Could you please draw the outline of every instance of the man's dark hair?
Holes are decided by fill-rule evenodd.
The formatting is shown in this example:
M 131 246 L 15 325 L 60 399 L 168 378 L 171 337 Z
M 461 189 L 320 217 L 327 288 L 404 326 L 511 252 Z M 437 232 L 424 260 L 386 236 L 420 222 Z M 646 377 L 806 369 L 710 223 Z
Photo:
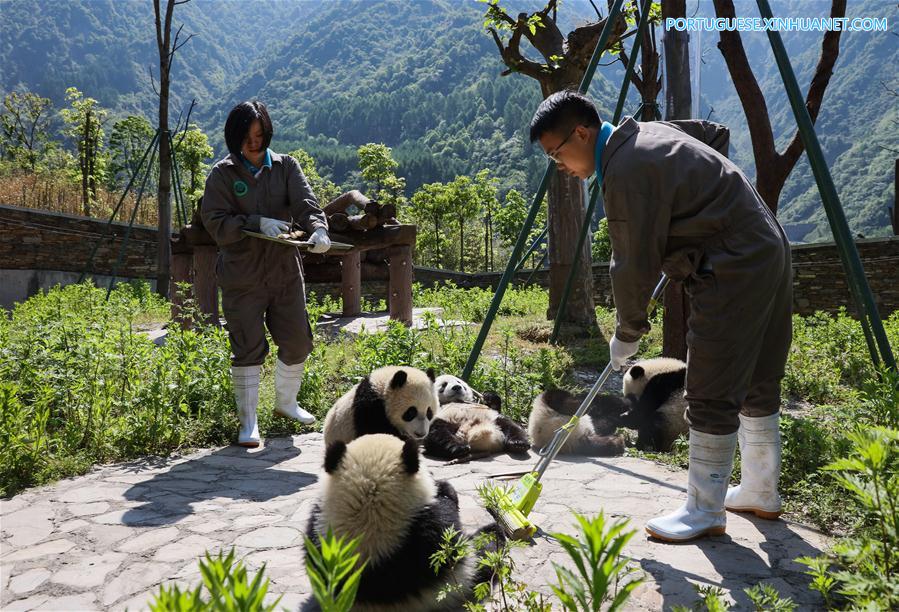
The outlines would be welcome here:
M 579 124 L 587 127 L 600 126 L 600 120 L 595 105 L 584 95 L 574 90 L 564 90 L 553 94 L 541 102 L 532 119 L 530 126 L 530 142 L 536 142 L 544 133 L 553 132 L 561 134 L 569 131 Z
M 228 115 L 225 126 L 225 139 L 228 150 L 237 157 L 240 153 L 242 145 L 253 121 L 259 119 L 263 133 L 263 147 L 268 148 L 271 142 L 273 131 L 273 126 L 265 105 L 259 101 L 245 101 L 235 106 Z

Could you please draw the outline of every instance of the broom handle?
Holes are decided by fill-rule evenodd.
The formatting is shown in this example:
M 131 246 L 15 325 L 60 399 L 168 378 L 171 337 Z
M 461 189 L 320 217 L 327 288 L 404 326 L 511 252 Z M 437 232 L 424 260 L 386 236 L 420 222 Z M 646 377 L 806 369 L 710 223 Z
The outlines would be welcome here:
M 580 419 L 586 414 L 593 401 L 608 378 L 612 370 L 611 360 L 595 382 L 576 412 L 568 422 L 556 431 L 546 450 L 534 470 L 538 482 L 550 464 L 560 451 Z M 663 274 L 654 290 L 646 311 L 651 314 L 661 298 L 670 280 L 667 275 Z

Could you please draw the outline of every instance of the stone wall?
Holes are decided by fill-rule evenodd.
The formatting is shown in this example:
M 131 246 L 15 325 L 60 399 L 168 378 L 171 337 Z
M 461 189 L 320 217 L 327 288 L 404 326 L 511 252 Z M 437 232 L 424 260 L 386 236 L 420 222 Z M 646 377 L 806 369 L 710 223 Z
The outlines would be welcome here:
M 49 213 L 0 204 L 0 305 L 7 306 L 57 282 L 74 282 L 86 266 L 91 251 L 104 231 L 105 222 L 66 214 Z M 794 282 L 794 311 L 803 315 L 820 310 L 833 312 L 843 305 L 852 313 L 851 300 L 837 250 L 833 242 L 793 246 Z M 899 309 L 899 237 L 860 240 L 856 242 L 867 278 L 881 315 L 885 317 Z M 122 278 L 155 278 L 156 229 L 148 226 L 134 226 L 125 256 L 117 275 Z M 462 287 L 496 287 L 503 272 L 471 274 L 416 267 L 414 280 L 426 286 L 442 281 L 451 281 Z M 110 229 L 109 236 L 100 246 L 94 259 L 93 272 L 98 281 L 111 273 L 128 224 L 114 223 Z M 597 304 L 612 307 L 613 301 L 607 263 L 593 265 L 595 299 Z M 362 295 L 373 300 L 386 298 L 386 282 L 365 282 Z M 339 295 L 336 285 L 309 283 L 309 291 Z M 537 270 L 533 281 L 545 288 L 548 284 L 548 270 Z M 524 283 L 532 272 L 526 270 L 516 274 L 515 281 Z
M 818 310 L 833 311 L 844 305 L 850 313 L 854 311 L 845 273 L 834 242 L 794 246 L 792 250 L 794 277 L 794 312 L 805 315 Z M 864 239 L 856 241 L 865 274 L 881 316 L 885 318 L 899 309 L 899 237 Z
M 106 229 L 106 222 L 67 214 L 51 213 L 10 206 L 0 206 L 0 269 L 27 269 L 81 272 L 85 270 L 91 252 Z M 131 230 L 129 243 L 119 270 L 121 277 L 152 278 L 156 273 L 156 228 L 136 225 Z M 94 256 L 92 271 L 101 274 L 111 274 L 129 225 L 117 222 L 112 224 Z
M 42 289 L 55 285 L 76 282 L 87 267 L 90 254 L 103 234 L 106 223 L 95 219 L 60 213 L 51 213 L 0 204 L 0 306 L 9 307 Z M 116 277 L 124 279 L 136 278 L 153 279 L 156 273 L 156 228 L 144 226 L 133 226 L 128 245 Z M 98 246 L 90 273 L 99 284 L 107 282 L 119 253 L 128 225 L 114 222 L 108 231 L 107 238 Z
M 794 279 L 794 312 L 804 315 L 820 310 L 833 312 L 844 306 L 851 313 L 854 309 L 842 265 L 834 242 L 804 245 L 797 245 L 792 248 Z M 856 240 L 865 273 L 881 316 L 885 318 L 892 312 L 899 310 L 899 237 Z M 496 288 L 502 272 L 474 274 L 468 274 L 416 267 L 415 280 L 428 287 L 439 281 L 450 281 L 461 287 Z M 610 277 L 607 263 L 598 263 L 593 265 L 594 287 L 594 298 L 597 304 L 609 307 L 613 306 Z M 548 287 L 548 271 L 540 269 L 534 277 L 534 283 Z M 515 275 L 515 282 L 525 282 L 530 275 L 530 271 L 522 271 Z

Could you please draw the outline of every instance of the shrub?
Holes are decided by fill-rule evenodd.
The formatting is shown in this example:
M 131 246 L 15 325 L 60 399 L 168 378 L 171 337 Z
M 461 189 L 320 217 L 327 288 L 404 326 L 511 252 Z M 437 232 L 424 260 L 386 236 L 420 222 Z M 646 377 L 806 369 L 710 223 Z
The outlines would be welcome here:
M 593 235 L 591 249 L 593 262 L 609 262 L 611 258 L 612 252 L 611 242 L 608 231 L 608 220 L 604 217 L 599 222 L 597 229 Z
M 314 595 L 323 612 L 347 612 L 352 609 L 358 589 L 365 563 L 359 563 L 360 556 L 356 551 L 359 542 L 358 538 L 348 541 L 343 537 L 337 538 L 329 527 L 324 537 L 316 544 L 305 535 L 306 567 Z
M 203 581 L 194 590 L 182 592 L 177 585 L 162 586 L 150 606 L 152 612 L 239 612 L 250 611 L 269 612 L 275 609 L 281 597 L 277 598 L 274 603 L 265 606 L 264 601 L 270 580 L 264 579 L 265 563 L 251 581 L 242 561 L 235 561 L 235 552 L 233 548 L 226 556 L 220 551 L 214 559 L 206 551 L 205 558 L 198 562 Z
M 566 610 L 598 612 L 602 608 L 612 611 L 620 609 L 628 600 L 633 590 L 642 582 L 642 578 L 635 578 L 622 583 L 627 576 L 636 570 L 629 567 L 622 555 L 625 544 L 636 534 L 635 530 L 625 531 L 629 521 L 623 519 L 607 525 L 603 512 L 592 518 L 586 518 L 575 512 L 579 532 L 577 538 L 560 532 L 552 534 L 574 562 L 576 573 L 561 565 L 552 563 L 559 583 L 552 588 Z
M 165 345 L 156 347 L 147 335 L 134 332 L 136 321 L 155 311 L 164 311 L 156 298 L 129 285 L 118 285 L 106 301 L 105 291 L 87 283 L 52 289 L 17 305 L 8 316 L 0 316 L 0 491 L 7 496 L 21 488 L 86 470 L 92 463 L 125 459 L 148 453 L 163 453 L 185 445 L 212 445 L 227 442 L 236 426 L 228 372 L 229 350 L 225 332 L 216 327 L 193 331 L 170 325 Z
M 484 321 L 494 294 L 491 289 L 471 288 L 460 288 L 450 281 L 431 288 L 424 288 L 417 283 L 413 289 L 414 302 L 416 307 L 439 307 L 443 309 L 442 319 L 459 319 L 471 322 L 480 322 Z M 547 290 L 536 286 L 519 288 L 508 287 L 496 316 L 510 316 L 545 315 L 548 309 L 549 299 Z
M 793 340 L 784 381 L 784 390 L 788 393 L 815 403 L 843 401 L 854 396 L 854 391 L 875 374 L 861 325 L 846 314 L 845 309 L 841 309 L 835 316 L 819 311 L 806 318 L 797 315 L 793 317 Z M 899 317 L 894 316 L 885 323 L 888 328 L 899 327 Z M 899 328 L 895 333 L 899 337 Z
M 863 510 L 866 520 L 864 527 L 857 535 L 839 540 L 825 557 L 797 559 L 811 568 L 807 571 L 813 578 L 812 587 L 822 593 L 829 607 L 834 605 L 834 594 L 842 597 L 850 609 L 899 609 L 899 495 L 899 431 L 880 427 L 867 428 L 860 428 L 849 434 L 852 447 L 849 456 L 829 464 L 826 469 L 832 472 L 840 486 L 851 495 Z

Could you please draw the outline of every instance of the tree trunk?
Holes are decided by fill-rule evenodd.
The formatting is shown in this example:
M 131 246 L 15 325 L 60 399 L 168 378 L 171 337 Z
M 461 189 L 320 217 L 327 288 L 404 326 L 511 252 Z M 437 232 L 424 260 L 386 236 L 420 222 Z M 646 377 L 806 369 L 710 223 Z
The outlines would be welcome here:
M 690 118 L 692 103 L 690 83 L 689 44 L 690 37 L 688 32 L 671 29 L 665 31 L 663 43 L 665 55 L 666 75 L 666 105 L 665 116 L 666 120 L 683 119 Z M 686 0 L 665 0 L 662 4 L 662 19 L 686 17 Z
M 691 99 L 688 33 L 667 29 L 663 43 L 664 45 L 666 72 L 666 120 L 690 119 L 692 103 Z M 685 360 L 687 354 L 686 335 L 688 327 L 689 305 L 682 283 L 675 282 L 670 284 L 664 295 L 663 338 L 663 356 Z M 686 0 L 665 0 L 662 4 L 662 19 L 686 17 Z
M 493 271 L 495 266 L 495 258 L 493 246 L 493 236 L 492 213 L 488 215 L 488 227 L 489 247 L 490 267 L 490 271 Z
M 551 178 L 549 188 L 550 205 L 548 212 L 548 223 L 549 227 L 548 250 L 550 266 L 548 319 L 556 319 L 558 308 L 573 262 L 576 247 L 582 223 L 587 222 L 583 185 L 580 179 L 567 175 L 556 169 Z M 596 324 L 590 251 L 590 240 L 585 240 L 577 265 L 577 273 L 573 281 L 563 321 L 591 327 Z
M 85 217 L 90 215 L 90 204 L 88 184 L 88 162 L 87 162 L 89 151 L 89 127 L 91 114 L 89 109 L 85 115 L 84 131 L 80 148 L 79 162 L 82 178 L 82 204 Z
M 460 216 L 460 259 L 459 264 L 461 273 L 465 271 L 464 266 L 464 220 Z
M 96 167 L 99 148 L 99 121 L 92 126 L 88 160 L 88 191 L 91 204 L 95 203 L 99 203 L 97 182 L 96 175 Z
M 171 40 L 171 23 L 175 0 L 167 0 L 164 23 L 161 19 L 159 3 L 163 0 L 154 0 L 158 52 L 160 73 L 158 130 L 159 137 L 158 229 L 157 260 L 157 294 L 168 300 L 171 259 L 171 154 L 169 143 L 168 111 L 171 61 L 174 52 L 177 48 L 177 34 L 173 44 Z
M 484 219 L 484 272 L 490 272 L 490 213 L 488 210 L 487 215 Z
M 442 261 L 440 245 L 439 228 L 439 218 L 436 214 L 434 219 L 435 225 L 435 242 L 434 251 L 435 259 L 434 264 L 435 268 L 441 268 L 441 263 Z
M 891 210 L 891 222 L 894 235 L 899 236 L 899 159 L 895 160 L 894 177 L 894 204 Z
M 642 40 L 641 49 L 641 65 L 642 85 L 639 90 L 641 94 L 641 121 L 652 121 L 660 118 L 657 109 L 657 101 L 661 87 L 661 81 L 658 75 L 659 67 L 659 56 L 656 50 L 655 28 L 648 25 L 647 30 Z

